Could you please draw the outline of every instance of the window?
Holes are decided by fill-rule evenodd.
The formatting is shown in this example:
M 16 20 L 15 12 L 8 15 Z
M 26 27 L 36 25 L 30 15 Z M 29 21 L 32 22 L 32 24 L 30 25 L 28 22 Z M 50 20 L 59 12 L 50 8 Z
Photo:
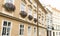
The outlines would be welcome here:
M 9 36 L 10 34 L 11 26 L 11 22 L 5 21 L 3 23 L 2 35 L 3 36 Z
M 40 28 L 38 30 L 39 32 L 39 36 L 41 36 Z
M 25 9 L 25 3 L 21 3 L 20 8 L 21 6 L 21 11 L 24 11 Z
M 28 36 L 31 36 L 31 26 L 28 26 Z
M 59 36 L 60 36 L 60 32 L 59 31 Z
M 55 36 L 55 32 L 53 32 L 53 36 Z
M 35 26 L 34 28 L 34 36 L 36 36 L 37 32 L 35 31 L 37 31 Z
M 34 13 L 35 11 L 34 16 L 34 18 L 37 18 L 37 14 L 35 10 Z
M 36 27 L 34 27 L 34 33 L 36 33 Z
M 32 3 L 32 0 L 27 0 L 31 3 Z
M 24 24 L 23 26 L 21 23 L 20 27 L 19 31 L 20 29 L 19 35 L 24 35 Z
M 37 7 L 37 4 L 34 0 L 34 7 Z
M 14 3 L 14 0 L 5 0 L 5 3 Z
M 32 15 L 32 8 L 29 7 L 28 11 L 28 15 Z

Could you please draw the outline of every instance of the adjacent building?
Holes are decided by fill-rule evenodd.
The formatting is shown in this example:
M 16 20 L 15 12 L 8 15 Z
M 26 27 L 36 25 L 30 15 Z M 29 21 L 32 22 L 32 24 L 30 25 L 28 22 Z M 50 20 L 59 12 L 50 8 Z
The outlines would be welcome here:
M 48 4 L 49 9 L 48 7 L 49 11 L 53 12 L 52 13 L 52 27 L 51 34 L 49 35 L 54 36 L 60 36 L 60 11 L 57 9 L 49 5 Z M 50 25 L 51 25 L 51 24 L 50 23 Z
M 40 0 L 0 0 L 0 36 L 47 36 L 47 30 L 46 17 L 47 12 L 46 11 L 42 5 L 39 1 Z
M 52 16 L 52 12 L 50 11 L 50 7 L 48 6 L 44 6 L 47 12 L 46 16 L 46 20 L 47 28 L 47 36 L 51 36 L 52 34 L 51 35 L 52 31 L 52 21 L 53 23 Z

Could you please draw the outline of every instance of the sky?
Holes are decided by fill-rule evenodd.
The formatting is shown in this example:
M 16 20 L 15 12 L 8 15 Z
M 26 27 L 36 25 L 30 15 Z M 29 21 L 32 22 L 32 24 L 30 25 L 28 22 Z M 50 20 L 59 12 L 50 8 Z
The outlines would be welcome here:
M 42 4 L 46 6 L 46 5 L 50 5 L 55 8 L 59 10 L 60 10 L 60 0 L 39 0 Z

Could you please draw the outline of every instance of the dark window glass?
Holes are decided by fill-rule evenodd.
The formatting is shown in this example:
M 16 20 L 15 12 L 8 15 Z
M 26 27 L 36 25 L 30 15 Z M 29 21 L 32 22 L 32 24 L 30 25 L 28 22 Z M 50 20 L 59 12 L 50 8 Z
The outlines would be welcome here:
M 55 36 L 55 32 L 53 32 L 53 36 Z
M 24 25 L 20 25 L 20 35 L 23 35 L 24 33 Z
M 3 27 L 2 35 L 6 35 L 6 27 Z
M 24 29 L 20 29 L 20 35 L 23 35 Z
M 6 26 L 7 26 L 7 21 L 4 21 L 3 25 Z
M 11 24 L 11 22 L 8 22 L 8 26 L 12 25 Z

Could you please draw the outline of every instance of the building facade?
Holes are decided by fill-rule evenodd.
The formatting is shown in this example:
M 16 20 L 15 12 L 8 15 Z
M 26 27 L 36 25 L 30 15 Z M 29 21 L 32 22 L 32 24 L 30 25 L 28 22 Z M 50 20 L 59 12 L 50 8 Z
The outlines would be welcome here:
M 60 11 L 53 7 L 49 5 L 48 7 L 50 8 L 48 8 L 52 13 L 52 30 L 50 31 L 52 31 L 50 35 L 53 36 L 60 36 Z
M 46 16 L 46 20 L 47 28 L 47 36 L 52 36 L 51 32 L 52 34 L 52 21 L 53 23 L 52 16 L 52 12 L 50 10 L 49 6 L 44 6 L 47 12 Z
M 47 30 L 46 17 L 47 12 L 46 11 L 43 7 L 41 3 L 40 4 L 39 0 L 0 0 L 0 36 L 47 36 Z
M 52 36 L 60 36 L 60 11 L 55 8 L 52 8 L 53 14 L 53 24 L 54 30 L 52 30 L 52 34 L 53 32 Z

